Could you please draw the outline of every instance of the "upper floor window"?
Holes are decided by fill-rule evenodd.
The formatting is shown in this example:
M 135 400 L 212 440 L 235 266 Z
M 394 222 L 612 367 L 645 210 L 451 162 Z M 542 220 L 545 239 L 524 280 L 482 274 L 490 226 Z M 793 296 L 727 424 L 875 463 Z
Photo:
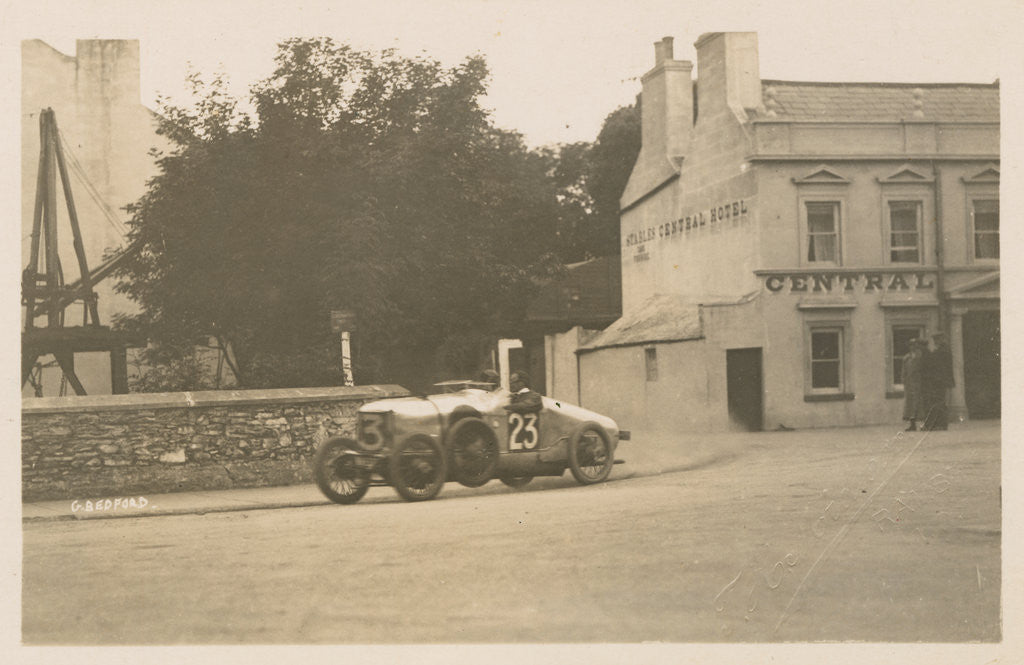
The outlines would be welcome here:
M 840 255 L 839 232 L 840 221 L 839 217 L 840 207 L 839 203 L 835 201 L 806 201 L 806 218 L 807 242 L 806 259 L 808 263 L 827 263 L 836 264 L 840 263 Z
M 972 213 L 974 248 L 974 259 L 999 259 L 999 202 L 995 199 L 973 199 L 972 204 Z
M 889 218 L 890 226 L 889 243 L 889 260 L 893 263 L 921 263 L 921 205 L 919 201 L 889 201 Z

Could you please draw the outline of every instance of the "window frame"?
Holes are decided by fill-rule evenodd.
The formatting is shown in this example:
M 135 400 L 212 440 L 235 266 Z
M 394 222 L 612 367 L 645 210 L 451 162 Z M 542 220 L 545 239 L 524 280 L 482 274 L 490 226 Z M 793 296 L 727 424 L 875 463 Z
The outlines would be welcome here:
M 968 232 L 970 239 L 969 259 L 973 263 L 998 263 L 1000 259 L 999 255 L 1001 228 L 1001 209 L 998 193 L 992 194 L 985 191 L 968 192 L 967 203 L 967 210 L 969 219 Z M 996 207 L 996 214 L 997 228 L 994 232 L 986 231 L 987 234 L 994 234 L 996 241 L 997 257 L 978 257 L 978 231 L 976 227 L 976 217 L 977 213 L 976 206 L 977 202 L 994 202 Z
M 924 203 L 923 199 L 911 196 L 889 195 L 884 197 L 883 205 L 885 233 L 885 263 L 892 265 L 921 265 L 925 263 L 924 238 Z M 898 251 L 893 243 L 893 236 L 896 232 L 893 227 L 893 218 L 894 204 L 899 205 L 913 204 L 915 209 L 915 227 L 917 259 L 916 261 L 903 261 L 893 259 L 893 252 Z M 900 249 L 905 250 L 911 247 L 901 245 Z
M 821 266 L 828 266 L 837 267 L 843 265 L 844 247 L 843 221 L 845 214 L 845 203 L 840 197 L 824 194 L 820 195 L 805 195 L 800 197 L 800 216 L 801 220 L 800 247 L 800 260 L 803 265 L 814 267 Z M 808 259 L 811 237 L 808 204 L 832 204 L 835 214 L 834 218 L 835 260 Z
M 852 346 L 853 342 L 852 327 L 849 315 L 838 314 L 834 311 L 821 313 L 806 313 L 803 325 L 804 402 L 833 401 L 846 401 L 854 399 L 853 382 L 853 359 Z M 839 385 L 835 387 L 814 387 L 813 382 L 813 334 L 824 331 L 834 331 L 839 333 L 838 349 L 839 353 Z

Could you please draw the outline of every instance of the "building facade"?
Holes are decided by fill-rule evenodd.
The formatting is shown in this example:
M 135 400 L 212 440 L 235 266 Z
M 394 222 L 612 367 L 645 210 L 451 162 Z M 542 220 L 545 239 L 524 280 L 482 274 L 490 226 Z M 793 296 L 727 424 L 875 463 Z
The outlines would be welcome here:
M 655 44 L 655 66 L 642 78 L 642 148 L 621 200 L 622 318 L 577 350 L 581 403 L 609 415 L 631 429 L 684 430 L 773 429 L 899 423 L 902 409 L 901 359 L 910 339 L 944 331 L 951 340 L 956 385 L 950 399 L 954 419 L 999 416 L 999 84 L 914 84 L 795 82 L 760 79 L 756 33 L 710 33 L 696 41 L 698 79 L 691 62 L 674 59 L 671 37 Z
M 22 42 L 21 128 L 22 218 L 22 268 L 28 264 L 40 154 L 40 110 L 53 108 L 68 169 L 85 252 L 91 270 L 100 264 L 106 251 L 124 246 L 127 215 L 123 208 L 143 195 L 147 180 L 158 172 L 150 150 L 167 146 L 164 138 L 157 135 L 157 115 L 141 103 L 139 42 L 135 40 L 77 40 L 75 56 L 66 55 L 37 39 Z M 111 393 L 111 363 L 107 353 L 89 352 L 75 354 L 75 371 L 89 394 Z M 95 285 L 101 324 L 110 325 L 115 314 L 138 311 L 133 302 L 113 290 L 114 281 L 109 278 Z M 60 258 L 67 284 L 79 278 L 65 203 L 60 198 L 57 219 Z M 50 365 L 40 375 L 44 395 L 56 395 L 61 389 L 61 370 Z M 81 325 L 81 303 L 67 308 L 66 325 Z M 23 387 L 24 395 L 33 395 L 32 386 Z M 41 357 L 43 364 L 53 357 Z

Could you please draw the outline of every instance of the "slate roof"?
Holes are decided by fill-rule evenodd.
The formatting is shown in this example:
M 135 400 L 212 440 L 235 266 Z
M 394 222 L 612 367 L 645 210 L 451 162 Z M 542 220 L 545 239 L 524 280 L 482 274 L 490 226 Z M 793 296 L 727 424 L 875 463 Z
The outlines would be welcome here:
M 602 348 L 637 345 L 658 342 L 667 342 L 699 339 L 704 337 L 699 305 L 675 295 L 659 294 L 648 299 L 636 310 L 622 317 L 581 347 L 580 352 L 594 351 Z
M 765 110 L 755 115 L 755 119 L 820 122 L 898 122 L 902 120 L 933 122 L 999 122 L 999 84 L 968 84 L 860 83 L 804 82 L 762 80 L 762 94 Z M 922 115 L 914 116 L 918 97 Z

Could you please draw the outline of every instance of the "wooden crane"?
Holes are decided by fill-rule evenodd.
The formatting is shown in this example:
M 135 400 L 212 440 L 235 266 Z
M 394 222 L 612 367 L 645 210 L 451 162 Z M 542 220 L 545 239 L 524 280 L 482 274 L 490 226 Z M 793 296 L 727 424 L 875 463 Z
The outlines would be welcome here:
M 74 370 L 74 355 L 78 352 L 106 352 L 110 354 L 112 393 L 128 393 L 126 347 L 141 342 L 100 324 L 94 285 L 115 270 L 117 266 L 136 250 L 131 246 L 115 254 L 94 271 L 89 270 L 65 160 L 60 144 L 54 112 L 48 108 L 40 112 L 40 154 L 29 263 L 23 272 L 22 299 L 25 306 L 24 329 L 22 336 L 22 386 L 29 379 L 38 358 L 51 353 L 77 395 L 85 395 L 85 390 Z M 56 181 L 59 172 L 81 278 L 66 286 L 58 252 L 57 198 Z M 65 326 L 65 309 L 78 300 L 84 304 L 83 326 Z M 45 316 L 45 326 L 37 327 L 35 320 Z

